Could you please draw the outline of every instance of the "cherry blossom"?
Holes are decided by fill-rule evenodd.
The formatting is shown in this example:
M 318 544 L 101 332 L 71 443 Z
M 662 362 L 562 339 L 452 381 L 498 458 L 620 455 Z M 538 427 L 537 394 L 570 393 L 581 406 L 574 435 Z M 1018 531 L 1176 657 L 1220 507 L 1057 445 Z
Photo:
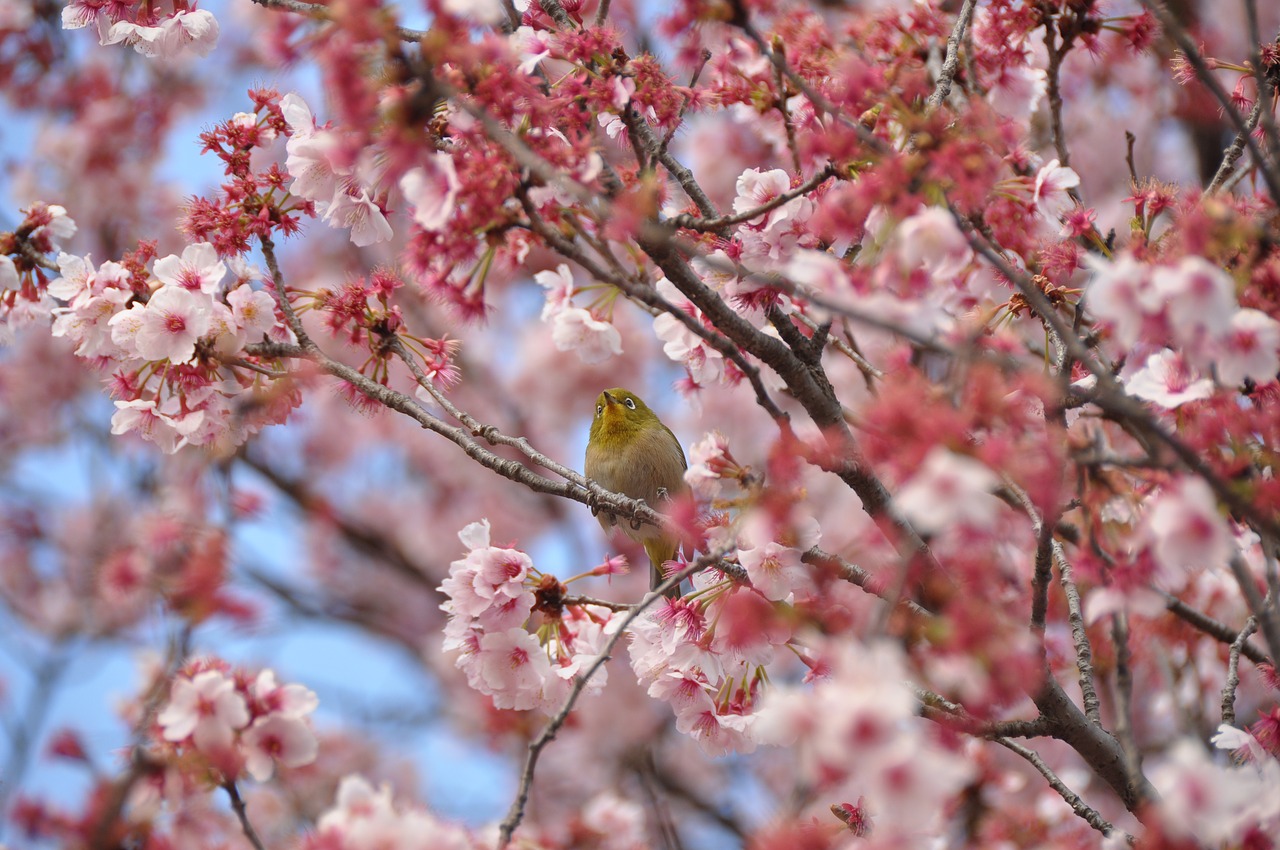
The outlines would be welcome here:
M 208 56 L 217 46 L 219 31 L 218 21 L 210 12 L 203 10 L 186 11 L 179 10 L 156 26 L 146 26 L 126 21 L 116 22 L 110 30 L 102 44 L 124 44 L 132 47 L 139 53 L 150 58 L 172 59 L 189 52 L 199 56 Z
M 1152 770 L 1152 781 L 1160 795 L 1158 811 L 1162 823 L 1174 836 L 1191 838 L 1211 844 L 1235 843 L 1241 841 L 1248 829 L 1280 824 L 1280 803 L 1267 791 L 1280 777 L 1280 763 L 1270 759 L 1261 770 L 1248 767 L 1227 767 L 1213 763 L 1203 747 L 1196 741 L 1183 740 L 1176 743 L 1166 760 Z
M 1226 522 L 1218 513 L 1214 497 L 1205 481 L 1188 478 L 1163 491 L 1153 502 L 1147 515 L 1146 528 L 1152 541 L 1156 559 L 1165 569 L 1190 572 L 1223 568 L 1232 550 L 1232 538 Z
M 1152 284 L 1156 294 L 1164 301 L 1166 314 L 1175 340 L 1178 344 L 1193 350 L 1204 344 L 1205 340 L 1218 338 L 1226 332 L 1237 309 L 1233 283 L 1230 277 L 1221 269 L 1198 257 L 1187 257 L 1175 268 L 1160 267 L 1154 271 Z
M 156 260 L 153 265 L 153 274 L 162 284 L 213 295 L 219 292 L 227 270 L 226 264 L 219 260 L 213 246 L 206 242 L 186 246 L 181 256 L 171 255 Z
M 401 177 L 399 185 L 404 196 L 414 208 L 413 219 L 424 230 L 441 231 L 451 218 L 460 186 L 451 156 L 443 152 L 436 152 L 429 159 L 427 165 L 413 168 Z
M 796 589 L 807 584 L 807 569 L 801 559 L 804 552 L 818 544 L 821 534 L 818 524 L 811 516 L 802 518 L 778 535 L 763 518 L 757 516 L 748 521 L 743 530 L 738 559 L 747 572 L 753 586 L 769 600 L 776 601 L 784 599 Z M 778 542 L 774 537 L 782 537 L 786 542 Z
M 996 474 L 978 460 L 958 455 L 940 446 L 929 451 L 920 467 L 896 496 L 897 507 L 918 527 L 927 531 L 941 530 L 959 524 L 978 527 L 990 525 L 996 518 L 1000 504 L 991 493 L 1000 483 Z
M 1051 222 L 1056 222 L 1073 206 L 1074 202 L 1067 192 L 1081 185 L 1079 176 L 1071 167 L 1062 166 L 1057 158 L 1043 166 L 1037 173 L 1035 178 L 1033 199 L 1040 214 Z
M 113 341 L 146 360 L 168 360 L 174 363 L 190 363 L 195 357 L 196 342 L 209 330 L 212 316 L 211 303 L 207 296 L 178 287 L 168 286 L 157 290 L 145 304 L 135 304 L 126 312 L 113 317 L 109 323 L 113 330 Z
M 907 271 L 921 268 L 937 283 L 952 283 L 972 261 L 973 252 L 951 216 L 945 209 L 930 207 L 904 220 L 895 231 L 893 239 L 895 255 L 901 268 Z
M 231 749 L 236 732 L 248 724 L 250 715 L 243 695 L 236 690 L 234 681 L 218 670 L 205 670 L 190 678 L 182 677 L 175 679 L 168 702 L 157 716 L 165 740 L 176 742 L 190 740 L 196 749 L 208 755 L 215 756 L 225 753 Z
M 1095 273 L 1087 289 L 1087 304 L 1093 315 L 1109 324 L 1114 330 L 1118 344 L 1127 348 L 1136 344 L 1147 320 L 1158 313 L 1162 305 L 1160 294 L 1154 286 L 1152 269 L 1128 255 L 1122 255 L 1113 262 L 1091 258 L 1085 260 Z
M 1229 329 L 1218 339 L 1215 363 L 1218 380 L 1224 385 L 1235 386 L 1249 380 L 1259 384 L 1272 383 L 1280 369 L 1280 322 L 1257 310 L 1244 309 L 1235 311 L 1231 317 Z
M 553 320 L 552 338 L 558 350 L 575 352 L 584 363 L 592 364 L 599 363 L 622 353 L 621 335 L 613 324 L 596 318 L 588 310 L 581 308 L 568 308 L 556 313 Z
M 1211 379 L 1199 377 L 1180 354 L 1169 349 L 1164 349 L 1150 355 L 1141 367 L 1130 375 L 1125 382 L 1126 389 L 1134 395 L 1168 409 L 1174 409 L 1189 402 L 1207 398 L 1213 393 L 1213 383 Z

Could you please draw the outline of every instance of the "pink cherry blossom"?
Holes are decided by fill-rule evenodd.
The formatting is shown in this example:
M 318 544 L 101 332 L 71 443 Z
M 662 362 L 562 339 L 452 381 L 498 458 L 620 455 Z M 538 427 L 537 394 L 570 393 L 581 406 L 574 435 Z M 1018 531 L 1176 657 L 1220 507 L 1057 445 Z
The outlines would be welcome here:
M 930 451 L 917 471 L 895 497 L 895 503 L 904 516 L 922 532 L 932 532 L 957 525 L 980 527 L 988 526 L 995 521 L 1000 504 L 992 492 L 1000 483 L 997 475 L 979 461 L 959 455 L 939 446 Z
M 180 676 L 174 680 L 168 702 L 156 717 L 166 741 L 181 742 L 189 739 L 196 749 L 207 755 L 216 756 L 228 752 L 234 743 L 235 733 L 249 723 L 250 717 L 244 698 L 235 688 L 235 683 L 218 670 L 205 670 L 190 678 Z
M 212 295 L 218 293 L 227 270 L 226 264 L 218 259 L 217 253 L 212 245 L 206 242 L 186 246 L 181 256 L 171 255 L 156 260 L 153 266 L 153 274 L 163 284 Z
M 131 46 L 139 53 L 148 57 L 160 59 L 172 59 L 189 52 L 199 56 L 207 56 L 217 46 L 219 27 L 217 19 L 207 10 L 184 11 L 179 9 L 157 26 L 144 26 L 126 21 L 120 21 L 111 27 L 104 44 L 122 43 Z
M 262 290 L 255 290 L 246 283 L 239 286 L 227 294 L 227 301 L 238 328 L 243 331 L 248 339 L 253 340 L 271 330 L 277 323 L 275 312 L 275 299 L 268 293 Z
M 1016 65 L 999 68 L 996 80 L 987 87 L 987 100 L 996 111 L 1014 119 L 1027 119 L 1037 109 L 1047 90 L 1047 72 L 1043 69 Z
M 1123 253 L 1115 262 L 1089 257 L 1085 261 L 1095 274 L 1086 290 L 1086 303 L 1092 315 L 1113 327 L 1118 345 L 1127 348 L 1133 346 L 1139 338 L 1145 323 L 1160 310 L 1162 303 L 1161 295 L 1154 286 L 1152 268 Z
M 1237 308 L 1233 281 L 1229 275 L 1219 267 L 1199 257 L 1186 257 L 1175 268 L 1161 267 L 1156 269 L 1153 275 L 1153 288 L 1165 303 L 1165 311 L 1173 338 L 1178 344 L 1194 350 L 1227 332 Z
M 1257 310 L 1243 308 L 1232 315 L 1229 328 L 1217 342 L 1215 359 L 1217 376 L 1221 383 L 1228 386 L 1240 386 L 1247 378 L 1262 386 L 1274 381 L 1280 368 L 1280 322 Z
M 1207 398 L 1213 394 L 1213 381 L 1207 378 L 1200 378 L 1179 354 L 1169 349 L 1165 349 L 1149 356 L 1142 367 L 1129 376 L 1125 382 L 1126 389 L 1134 395 L 1168 409 L 1174 409 L 1189 402 Z
M 156 291 L 145 306 L 136 306 L 128 312 L 141 311 L 132 338 L 132 345 L 138 356 L 148 360 L 168 360 L 173 363 L 188 363 L 195 359 L 196 342 L 209 330 L 212 316 L 211 302 L 207 295 L 168 285 Z M 122 317 L 130 314 L 121 314 L 110 321 L 114 325 L 125 321 Z M 116 339 L 118 344 L 123 344 L 123 340 Z
M 772 522 L 762 516 L 754 515 L 747 522 L 741 536 L 741 546 L 738 553 L 739 562 L 746 570 L 753 586 L 767 599 L 774 601 L 783 600 L 795 590 L 808 584 L 808 569 L 801 559 L 804 552 L 818 544 L 821 538 L 821 530 L 813 517 L 802 517 L 784 529 L 775 529 Z M 783 538 L 785 542 L 773 539 L 775 536 Z
M 893 250 L 901 269 L 909 271 L 922 267 L 935 283 L 950 284 L 972 263 L 973 251 L 949 212 L 939 207 L 929 207 L 903 221 L 896 230 L 893 239 Z
M 1249 826 L 1264 823 L 1280 826 L 1280 803 L 1271 791 L 1280 779 L 1280 762 L 1271 760 L 1260 770 L 1248 766 L 1232 767 L 1214 763 L 1199 741 L 1183 740 L 1176 743 L 1166 759 L 1150 771 L 1151 782 L 1160 795 L 1156 812 L 1164 826 L 1176 837 L 1193 838 L 1208 845 L 1239 844 Z
M 510 39 L 512 50 L 521 58 L 518 68 L 521 73 L 532 74 L 541 62 L 550 55 L 550 44 L 544 35 L 527 26 L 521 26 L 511 34 Z
M 439 151 L 429 157 L 425 165 L 411 169 L 402 176 L 399 184 L 402 194 L 413 207 L 413 220 L 424 230 L 438 232 L 444 229 L 453 214 L 460 186 L 451 154 Z
M 1056 224 L 1062 216 L 1073 206 L 1074 202 L 1068 193 L 1068 189 L 1073 189 L 1081 185 L 1079 176 L 1071 167 L 1061 166 L 1059 159 L 1053 159 L 1038 171 L 1035 179 L 1033 199 L 1038 210 L 1045 219 Z
M 1146 518 L 1145 527 L 1151 540 L 1156 559 L 1167 570 L 1178 572 L 1191 572 L 1224 568 L 1233 550 L 1231 534 L 1226 521 L 1219 512 L 1215 498 L 1207 483 L 1197 478 L 1183 478 L 1161 492 L 1152 503 Z
M 553 676 L 546 651 L 535 636 L 520 628 L 512 628 L 504 631 L 484 634 L 479 641 L 478 651 L 467 669 L 469 681 L 482 692 L 492 694 L 496 707 L 525 710 L 545 705 L 549 710 L 555 703 L 547 698 L 547 687 Z
M 111 419 L 111 433 L 117 435 L 137 431 L 145 440 L 155 443 L 165 454 L 172 454 L 187 444 L 189 437 L 197 432 L 204 423 L 204 412 L 200 410 L 180 412 L 176 398 L 159 405 L 155 399 L 137 399 L 128 401 L 115 400 L 116 412 Z
M 683 478 L 695 492 L 704 497 L 714 497 L 721 491 L 721 476 L 726 470 L 736 466 L 730 459 L 727 437 L 717 431 L 712 431 L 690 447 L 688 454 L 688 467 Z
M 367 189 L 348 180 L 341 181 L 338 189 L 324 208 L 323 220 L 338 228 L 349 229 L 351 242 L 359 248 L 390 240 L 393 235 L 393 230 L 381 205 L 374 200 Z
M 723 356 L 681 322 L 669 313 L 664 313 L 654 318 L 654 333 L 664 342 L 663 350 L 668 358 L 685 366 L 694 382 L 703 387 L 718 383 L 724 374 Z M 688 313 L 696 313 L 696 308 L 664 278 L 658 281 L 656 288 L 658 293 Z
M 790 189 L 790 179 L 785 171 L 778 169 L 763 171 L 759 169 L 748 169 L 738 178 L 736 186 L 737 195 L 733 203 L 734 212 L 740 214 L 756 208 L 778 197 Z M 782 208 L 778 208 L 749 220 L 751 224 L 769 225 Z
M 621 334 L 612 323 L 597 318 L 584 308 L 566 308 L 554 314 L 552 337 L 558 351 L 574 351 L 583 362 L 589 364 L 600 363 L 622 353 Z
M 312 763 L 317 757 L 318 745 L 315 735 L 308 724 L 300 719 L 274 713 L 257 718 L 241 737 L 245 753 L 245 769 L 256 781 L 265 782 L 273 776 L 276 763 L 289 768 L 296 768 Z
M 571 302 L 576 290 L 572 272 L 566 264 L 560 263 L 554 271 L 548 270 L 537 272 L 534 276 L 535 281 L 541 285 L 546 291 L 546 300 L 542 312 L 541 317 L 544 322 L 553 319 L 557 313 L 572 306 Z

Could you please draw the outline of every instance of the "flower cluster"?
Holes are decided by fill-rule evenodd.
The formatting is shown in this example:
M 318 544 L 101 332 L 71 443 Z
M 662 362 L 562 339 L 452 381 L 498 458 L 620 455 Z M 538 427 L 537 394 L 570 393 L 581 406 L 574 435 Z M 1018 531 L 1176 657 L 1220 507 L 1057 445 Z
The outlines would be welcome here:
M 292 194 L 313 203 L 316 211 L 331 226 L 349 230 L 352 244 L 362 247 L 389 240 L 394 234 L 385 214 L 386 193 L 375 194 L 380 176 L 372 155 L 356 162 L 349 162 L 345 156 L 350 153 L 339 134 L 327 125 L 319 127 L 307 103 L 297 93 L 288 93 L 280 100 L 280 108 L 289 129 L 286 168 L 293 180 L 289 188 Z
M 261 783 L 271 778 L 278 765 L 293 769 L 314 762 L 319 748 L 309 718 L 319 703 L 314 693 L 300 684 L 280 685 L 269 668 L 254 676 L 242 670 L 233 671 L 223 661 L 201 660 L 189 664 L 173 681 L 167 702 L 155 717 L 160 739 L 180 752 L 198 754 L 204 764 L 219 771 L 225 779 L 234 779 L 243 771 Z
M 429 847 L 433 850 L 476 850 L 483 846 L 462 827 L 442 820 L 423 810 L 415 809 L 396 810 L 390 789 L 386 784 L 377 789 L 361 775 L 348 775 L 340 781 L 334 806 L 320 815 L 315 829 L 300 846 L 306 850 L 406 850 Z
M 456 662 L 474 689 L 491 696 L 497 708 L 524 710 L 537 708 L 551 713 L 566 699 L 575 677 L 581 674 L 600 657 L 613 613 L 594 605 L 563 605 L 564 586 L 553 577 L 536 571 L 529 556 L 521 550 L 491 546 L 488 519 L 467 525 L 458 535 L 469 553 L 450 564 L 450 575 L 439 588 L 449 599 L 441 606 L 449 615 L 443 650 L 461 650 Z M 586 693 L 596 693 L 606 685 L 607 674 L 602 668 L 587 684 Z M 536 609 L 542 621 L 534 633 L 527 629 Z M 587 574 L 615 571 L 612 561 Z
M 156 4 L 103 3 L 92 0 L 74 0 L 61 10 L 62 29 L 72 30 L 92 26 L 97 29 L 100 45 L 123 44 L 150 58 L 170 60 L 188 53 L 206 57 L 218 45 L 219 23 L 210 11 L 193 9 L 186 4 L 175 4 L 171 10 L 165 11 Z
M 1260 310 L 1238 306 L 1235 281 L 1225 270 L 1200 257 L 1186 256 L 1175 266 L 1153 266 L 1124 254 L 1114 261 L 1089 259 L 1095 275 L 1086 290 L 1087 306 L 1093 315 L 1111 329 L 1114 344 L 1127 353 L 1136 349 L 1146 356 L 1134 358 L 1140 366 L 1123 376 L 1128 389 L 1138 396 L 1168 409 L 1212 395 L 1215 382 L 1223 387 L 1236 387 L 1247 381 L 1261 386 L 1273 382 L 1280 367 L 1280 323 Z
M 543 321 L 553 324 L 552 340 L 559 351 L 574 351 L 585 364 L 597 364 L 622 353 L 621 335 L 612 323 L 600 317 L 600 309 L 574 306 L 572 302 L 575 295 L 584 290 L 576 287 L 572 271 L 563 263 L 554 271 L 541 271 L 534 275 L 535 280 L 546 289 L 546 301 L 541 315 Z M 611 305 L 613 300 L 611 292 L 604 300 Z
M 858 823 L 886 842 L 882 846 L 927 846 L 921 840 L 935 834 L 948 802 L 974 777 L 974 765 L 939 741 L 929 723 L 916 715 L 916 700 L 908 684 L 905 658 L 897 647 L 885 641 L 859 645 L 846 640 L 828 643 L 829 652 L 816 667 L 821 671 L 812 687 L 782 686 L 766 697 L 754 730 L 761 743 L 794 748 L 800 761 L 799 770 L 822 799 L 857 800 Z
M 287 412 L 289 407 L 246 418 L 235 411 L 235 398 L 260 389 L 263 377 L 258 371 L 235 369 L 232 364 L 253 360 L 245 347 L 268 338 L 285 342 L 290 336 L 278 320 L 273 296 L 252 286 L 253 271 L 243 268 L 229 287 L 226 282 L 228 268 L 208 242 L 186 246 L 182 254 L 156 259 L 149 273 L 137 257 L 96 267 L 90 258 L 61 253 L 57 259 L 60 276 L 48 284 L 48 294 L 66 303 L 54 310 L 53 335 L 73 341 L 78 355 L 113 370 L 111 385 L 118 409 L 111 423 L 115 435 L 135 431 L 170 454 L 185 445 L 240 444 L 252 432 Z

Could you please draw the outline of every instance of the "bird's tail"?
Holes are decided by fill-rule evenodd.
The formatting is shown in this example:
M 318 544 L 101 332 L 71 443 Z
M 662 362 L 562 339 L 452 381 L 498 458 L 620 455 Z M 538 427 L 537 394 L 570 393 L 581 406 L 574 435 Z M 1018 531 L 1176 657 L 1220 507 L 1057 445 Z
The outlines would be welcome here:
M 678 547 L 678 542 L 659 538 L 644 541 L 644 548 L 650 560 L 651 567 L 650 590 L 656 590 L 665 579 L 663 571 L 663 564 L 675 558 Z M 678 585 L 667 590 L 665 594 L 669 598 L 677 598 L 682 594 Z

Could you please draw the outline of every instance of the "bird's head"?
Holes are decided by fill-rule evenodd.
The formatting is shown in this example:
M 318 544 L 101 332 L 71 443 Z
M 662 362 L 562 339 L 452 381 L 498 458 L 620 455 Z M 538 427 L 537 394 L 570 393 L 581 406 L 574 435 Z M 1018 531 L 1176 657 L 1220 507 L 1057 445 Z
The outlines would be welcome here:
M 659 422 L 658 418 L 643 401 L 634 393 L 622 388 L 613 388 L 604 391 L 597 397 L 595 415 L 592 425 L 593 432 L 624 432 L 642 428 Z

